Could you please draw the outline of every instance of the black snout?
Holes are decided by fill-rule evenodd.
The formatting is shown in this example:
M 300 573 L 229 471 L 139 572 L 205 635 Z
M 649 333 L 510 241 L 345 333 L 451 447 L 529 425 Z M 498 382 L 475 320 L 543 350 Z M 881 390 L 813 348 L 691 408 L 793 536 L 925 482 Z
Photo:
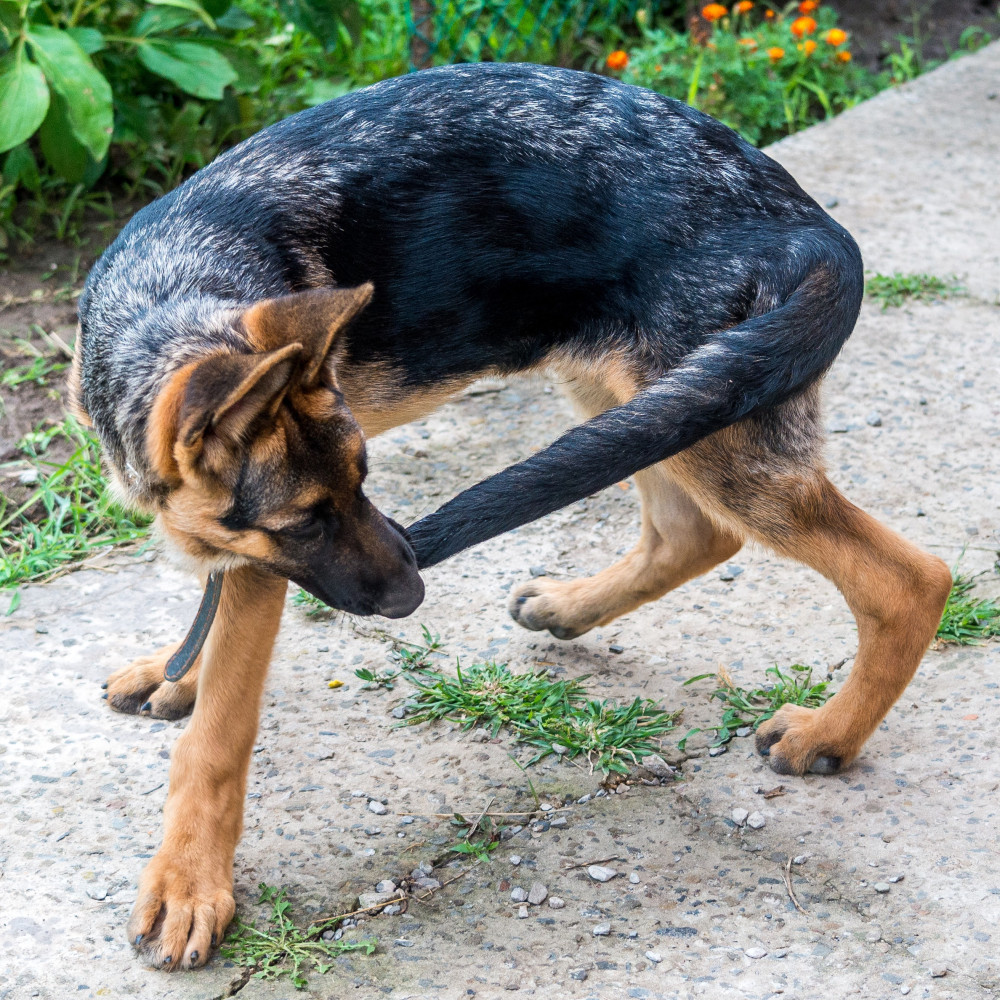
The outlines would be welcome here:
M 402 565 L 400 573 L 389 582 L 385 592 L 378 601 L 377 613 L 389 618 L 402 618 L 412 613 L 422 602 L 426 590 L 417 570 L 416 557 L 405 530 L 402 526 L 390 518 L 383 518 L 396 538 L 398 556 Z

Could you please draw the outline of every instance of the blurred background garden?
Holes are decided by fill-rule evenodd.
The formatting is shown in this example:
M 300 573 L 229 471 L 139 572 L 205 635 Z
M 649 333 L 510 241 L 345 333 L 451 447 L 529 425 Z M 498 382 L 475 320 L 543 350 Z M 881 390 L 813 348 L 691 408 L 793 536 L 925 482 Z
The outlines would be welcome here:
M 123 206 L 135 206 L 168 190 L 227 147 L 288 114 L 394 75 L 445 63 L 485 60 L 536 61 L 611 74 L 691 103 L 725 121 L 755 144 L 765 144 L 834 114 L 895 83 L 910 80 L 937 62 L 980 47 L 1000 32 L 996 2 L 909 0 L 770 3 L 754 0 L 722 4 L 667 0 L 276 0 L 0 0 L 0 260 L 51 237 L 73 240 L 87 215 L 113 221 Z

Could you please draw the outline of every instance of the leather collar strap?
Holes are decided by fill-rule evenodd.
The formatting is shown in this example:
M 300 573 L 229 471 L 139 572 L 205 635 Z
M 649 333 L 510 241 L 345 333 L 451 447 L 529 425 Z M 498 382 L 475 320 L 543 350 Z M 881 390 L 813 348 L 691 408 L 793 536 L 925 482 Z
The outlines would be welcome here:
M 189 631 L 181 645 L 167 661 L 164 671 L 164 680 L 169 681 L 177 681 L 187 673 L 200 653 L 213 623 L 220 601 L 222 590 L 224 571 L 219 570 L 210 573 L 197 614 Z

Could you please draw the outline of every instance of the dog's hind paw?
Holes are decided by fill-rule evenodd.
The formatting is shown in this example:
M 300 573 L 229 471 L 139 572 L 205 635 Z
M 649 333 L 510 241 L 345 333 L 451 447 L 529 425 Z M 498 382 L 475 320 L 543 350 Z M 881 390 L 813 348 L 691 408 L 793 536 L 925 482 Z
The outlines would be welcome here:
M 811 709 L 787 703 L 758 728 L 755 739 L 756 749 L 762 755 L 767 757 L 772 770 L 781 775 L 802 775 L 808 773 L 826 775 L 837 773 L 854 759 L 860 747 L 846 735 L 837 733 L 830 725 L 832 715 L 825 709 Z
M 579 602 L 574 598 L 573 589 L 579 581 L 564 582 L 543 578 L 539 578 L 520 586 L 514 591 L 508 604 L 509 613 L 516 622 L 526 628 L 535 631 L 548 630 L 554 637 L 565 640 L 575 638 L 592 628 L 597 622 L 583 619 L 580 614 Z
M 122 713 L 147 715 L 161 719 L 180 719 L 192 711 L 196 695 L 199 658 L 186 675 L 176 682 L 164 682 L 163 675 L 165 664 L 177 646 L 169 646 L 149 656 L 138 658 L 130 664 L 110 675 L 104 686 L 106 690 L 105 697 L 111 708 Z

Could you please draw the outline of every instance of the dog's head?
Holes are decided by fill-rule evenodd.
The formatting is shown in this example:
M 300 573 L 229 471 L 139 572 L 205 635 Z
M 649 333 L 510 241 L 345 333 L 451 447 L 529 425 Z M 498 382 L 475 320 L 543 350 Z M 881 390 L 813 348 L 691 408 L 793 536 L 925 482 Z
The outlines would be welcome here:
M 332 607 L 358 614 L 408 615 L 420 604 L 424 593 L 412 549 L 401 527 L 382 515 L 364 495 L 362 487 L 367 471 L 364 435 L 338 389 L 335 373 L 339 334 L 372 297 L 371 284 L 351 289 L 318 289 L 261 302 L 248 309 L 239 320 L 249 348 L 245 354 L 224 350 L 201 357 L 178 371 L 158 394 L 151 416 L 147 442 L 152 463 L 167 487 L 159 516 L 164 531 L 181 549 L 205 565 L 220 567 L 252 562 L 288 578 Z

